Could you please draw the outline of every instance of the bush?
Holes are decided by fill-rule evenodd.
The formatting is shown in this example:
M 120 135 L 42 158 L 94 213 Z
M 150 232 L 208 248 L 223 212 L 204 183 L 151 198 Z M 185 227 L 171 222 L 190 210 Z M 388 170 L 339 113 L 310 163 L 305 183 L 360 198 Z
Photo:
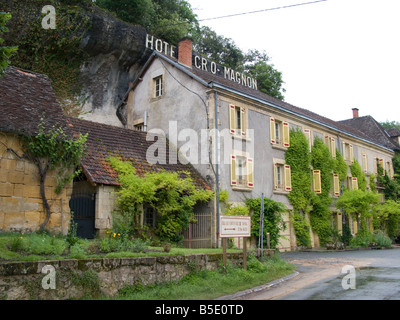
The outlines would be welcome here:
M 392 244 L 392 240 L 381 232 L 382 231 L 378 231 L 378 232 L 374 234 L 370 232 L 364 233 L 359 233 L 355 238 L 351 239 L 350 243 L 350 247 L 356 248 L 363 247 L 390 247 Z

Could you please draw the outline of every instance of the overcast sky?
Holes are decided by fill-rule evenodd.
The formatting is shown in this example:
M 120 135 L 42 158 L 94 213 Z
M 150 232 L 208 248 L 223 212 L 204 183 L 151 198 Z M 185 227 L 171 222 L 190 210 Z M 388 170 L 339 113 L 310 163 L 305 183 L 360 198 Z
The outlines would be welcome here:
M 299 107 L 307 109 L 334 120 L 344 120 L 352 117 L 352 108 L 359 108 L 360 116 L 371 115 L 378 121 L 400 121 L 400 79 L 400 0 L 327 0 L 322 2 L 214 20 L 201 21 L 201 25 L 207 25 L 220 35 L 233 39 L 237 46 L 246 52 L 250 49 L 265 50 L 271 59 L 271 63 L 283 74 L 285 93 L 285 101 Z M 314 1 L 312 0 L 188 0 L 200 20 L 234 14 L 286 6 Z

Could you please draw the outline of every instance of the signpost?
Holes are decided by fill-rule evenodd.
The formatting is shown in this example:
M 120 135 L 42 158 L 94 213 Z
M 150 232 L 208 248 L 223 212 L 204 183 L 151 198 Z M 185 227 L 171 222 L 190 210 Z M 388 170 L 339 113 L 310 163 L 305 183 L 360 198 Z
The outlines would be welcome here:
M 226 262 L 227 258 L 226 251 L 226 238 L 244 237 L 243 246 L 243 255 L 244 253 L 243 262 L 243 266 L 246 271 L 247 267 L 247 244 L 246 237 L 250 237 L 251 227 L 251 218 L 246 216 L 234 216 L 220 215 L 220 236 L 223 242 L 223 261 L 225 269 L 226 267 Z

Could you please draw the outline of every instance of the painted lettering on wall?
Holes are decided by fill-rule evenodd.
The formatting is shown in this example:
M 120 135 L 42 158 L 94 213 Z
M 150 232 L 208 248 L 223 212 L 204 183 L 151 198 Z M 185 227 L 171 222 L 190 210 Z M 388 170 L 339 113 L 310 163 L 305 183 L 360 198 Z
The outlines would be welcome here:
M 177 58 L 177 47 L 168 43 L 168 42 L 158 39 L 151 35 L 147 34 L 146 37 L 146 48 L 153 50 L 155 50 L 160 53 L 162 53 L 168 56 L 172 57 Z
M 239 72 L 227 67 L 223 67 L 212 61 L 193 52 L 192 61 L 192 66 L 198 69 L 223 77 L 228 80 L 232 81 L 244 86 L 257 90 L 257 80 L 243 73 Z M 176 46 L 172 45 L 167 42 L 157 38 L 147 33 L 146 38 L 146 48 L 153 50 L 171 57 L 178 58 L 178 50 Z
M 239 72 L 227 67 L 223 67 L 208 59 L 197 54 L 193 54 L 193 66 L 204 71 L 217 75 L 224 77 L 224 78 L 237 83 L 244 86 L 257 90 L 257 80 L 243 73 Z

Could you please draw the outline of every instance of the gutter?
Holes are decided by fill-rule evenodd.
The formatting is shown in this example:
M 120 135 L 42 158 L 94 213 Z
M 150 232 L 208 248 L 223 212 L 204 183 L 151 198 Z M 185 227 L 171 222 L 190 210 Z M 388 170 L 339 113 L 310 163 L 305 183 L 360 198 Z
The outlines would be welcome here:
M 355 135 L 339 129 L 327 124 L 298 113 L 294 112 L 276 104 L 272 103 L 242 92 L 234 90 L 228 87 L 221 85 L 217 83 L 213 83 L 213 87 L 225 90 L 239 95 L 246 98 L 254 100 L 261 103 L 275 108 L 279 110 L 301 118 L 328 128 L 335 131 L 346 135 L 351 137 L 373 145 L 381 148 L 394 153 L 394 150 L 371 141 L 365 139 Z

